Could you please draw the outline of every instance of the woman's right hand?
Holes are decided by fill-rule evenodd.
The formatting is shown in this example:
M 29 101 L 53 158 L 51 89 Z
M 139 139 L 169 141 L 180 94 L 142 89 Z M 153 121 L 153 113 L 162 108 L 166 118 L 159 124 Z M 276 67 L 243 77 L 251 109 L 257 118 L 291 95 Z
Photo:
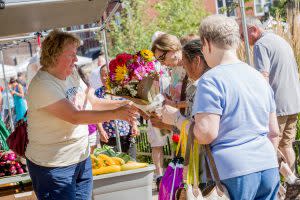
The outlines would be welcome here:
M 100 134 L 100 140 L 105 143 L 108 143 L 109 139 L 108 135 L 105 131 L 101 131 Z
M 118 108 L 113 111 L 115 115 L 115 119 L 118 119 L 126 121 L 132 125 L 133 125 L 139 115 L 138 110 L 139 109 L 135 107 L 131 101 L 128 101 L 128 103 Z

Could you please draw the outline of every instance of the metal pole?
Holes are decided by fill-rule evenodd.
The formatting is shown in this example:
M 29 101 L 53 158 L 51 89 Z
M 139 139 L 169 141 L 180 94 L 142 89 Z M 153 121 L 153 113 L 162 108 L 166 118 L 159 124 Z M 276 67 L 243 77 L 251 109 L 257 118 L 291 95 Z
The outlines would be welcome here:
M 107 50 L 108 47 L 107 44 L 106 29 L 103 29 L 102 32 L 102 38 L 104 50 L 104 52 L 106 63 L 107 70 L 109 71 L 109 66 L 108 68 L 109 62 L 108 48 Z
M 5 71 L 4 67 L 5 68 L 4 64 L 3 51 L 1 47 L 0 49 L 0 57 L 2 65 L 2 69 L 3 75 L 5 86 L 6 100 L 8 104 L 8 111 L 10 112 L 8 112 L 10 120 L 11 132 L 14 130 L 14 126 L 12 118 L 12 114 L 10 104 L 9 97 L 8 92 L 9 94 L 9 90 L 8 85 L 6 79 Z
M 109 71 L 109 66 L 108 68 L 109 62 L 108 49 L 107 44 L 106 29 L 104 29 L 106 28 L 102 29 L 102 36 L 104 51 L 106 63 L 107 70 Z M 120 137 L 120 134 L 118 129 L 118 125 L 115 121 L 115 126 L 116 140 L 116 144 L 118 152 L 122 152 Z
M 240 9 L 242 18 L 242 23 L 244 39 L 245 45 L 246 61 L 250 66 L 250 47 L 249 45 L 248 34 L 246 20 L 245 7 L 244 0 L 239 0 L 240 5 Z

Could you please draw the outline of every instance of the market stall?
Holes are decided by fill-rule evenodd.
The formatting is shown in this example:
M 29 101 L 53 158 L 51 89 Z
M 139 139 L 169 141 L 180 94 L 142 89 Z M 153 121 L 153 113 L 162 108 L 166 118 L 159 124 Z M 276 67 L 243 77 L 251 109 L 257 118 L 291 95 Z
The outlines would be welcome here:
M 59 28 L 77 25 L 97 22 L 101 25 L 98 27 L 82 30 L 68 31 L 74 33 L 100 30 L 105 37 L 106 24 L 118 9 L 121 3 L 118 1 L 112 1 L 115 5 L 110 14 L 105 19 L 101 18 L 109 3 L 109 0 L 95 0 L 91 1 L 83 0 L 49 0 L 45 1 L 31 0 L 7 0 L 0 11 L 0 23 L 4 25 L 0 31 L 0 63 L 2 63 L 2 73 L 6 80 L 10 75 L 3 64 L 3 49 L 9 48 L 17 44 L 31 40 L 36 39 L 37 36 L 33 34 L 22 34 L 29 32 L 39 32 L 44 34 L 44 37 L 48 33 L 43 31 L 55 28 Z M 94 180 L 93 199 L 115 199 L 121 195 L 128 199 L 138 194 L 138 199 L 152 199 L 152 180 L 154 168 L 152 165 L 140 164 L 133 161 L 127 163 L 122 163 L 118 165 L 118 171 L 112 171 L 108 173 L 94 174 Z M 31 181 L 27 172 L 18 174 L 14 173 L 7 177 L 5 173 L 0 179 L 0 185 L 21 185 Z M 17 67 L 18 71 L 24 71 L 27 63 Z M 88 59 L 82 58 L 78 62 L 91 62 Z M 108 61 L 107 49 L 105 49 L 106 57 Z M 14 166 L 16 164 L 11 162 L 9 164 Z M 116 164 L 113 164 L 112 168 L 116 168 Z M 107 165 L 102 167 L 111 167 Z M 5 83 L 7 88 L 7 81 Z M 22 192 L 22 188 L 19 190 Z M 106 38 L 104 37 L 105 43 Z M 107 48 L 106 43 L 105 48 Z M 9 167 L 5 165 L 4 167 Z

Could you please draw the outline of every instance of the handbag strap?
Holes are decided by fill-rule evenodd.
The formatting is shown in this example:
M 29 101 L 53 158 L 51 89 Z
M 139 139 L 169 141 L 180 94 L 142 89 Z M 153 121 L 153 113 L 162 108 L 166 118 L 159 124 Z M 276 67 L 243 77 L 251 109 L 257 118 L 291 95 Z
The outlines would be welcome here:
M 175 154 L 176 156 L 180 156 L 179 155 L 179 153 L 181 153 L 180 155 L 183 156 L 184 156 L 187 148 L 186 146 L 187 144 L 187 140 L 186 127 L 189 122 L 189 120 L 184 120 L 181 127 L 179 140 L 177 148 Z
M 204 145 L 207 157 L 208 157 L 209 163 L 210 165 L 210 169 L 209 166 L 207 170 L 212 170 L 212 173 L 214 177 L 216 184 L 217 188 L 223 193 L 224 193 L 224 190 L 220 180 L 219 174 L 217 170 L 217 169 L 212 153 L 209 145 Z
M 208 181 L 213 181 L 212 175 L 211 174 L 209 166 L 207 159 L 206 155 L 205 157 L 204 155 L 205 167 L 206 177 Z
M 192 144 L 194 140 L 194 136 L 193 131 L 195 124 L 196 123 L 192 122 L 189 128 L 188 132 L 188 136 L 186 150 L 184 161 L 184 166 L 187 166 L 189 163 L 190 156 L 190 152 L 192 147 Z

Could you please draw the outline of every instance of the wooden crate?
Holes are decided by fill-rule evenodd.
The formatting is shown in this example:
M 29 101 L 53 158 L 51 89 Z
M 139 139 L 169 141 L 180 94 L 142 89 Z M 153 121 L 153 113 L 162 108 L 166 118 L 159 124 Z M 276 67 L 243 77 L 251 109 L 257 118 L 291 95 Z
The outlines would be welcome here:
M 37 200 L 37 198 L 35 194 L 33 193 L 35 192 L 29 191 L 31 192 L 26 192 L 10 195 L 0 197 L 1 199 L 2 200 Z

